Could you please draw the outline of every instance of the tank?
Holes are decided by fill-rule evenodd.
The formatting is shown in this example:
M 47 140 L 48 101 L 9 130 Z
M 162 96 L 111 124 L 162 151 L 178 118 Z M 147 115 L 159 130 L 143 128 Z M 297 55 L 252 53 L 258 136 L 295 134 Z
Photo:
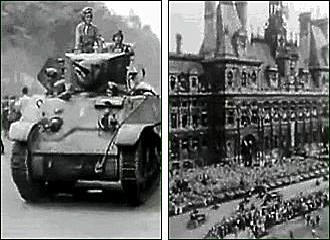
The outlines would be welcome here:
M 133 88 L 131 84 L 129 70 L 131 66 L 131 53 L 97 53 L 83 54 L 67 53 L 61 58 L 49 58 L 44 65 L 38 75 L 38 80 L 48 92 L 44 95 L 35 95 L 28 99 L 24 106 L 20 120 L 12 124 L 9 130 L 9 138 L 14 142 L 12 151 L 11 166 L 13 180 L 21 197 L 28 202 L 38 202 L 49 198 L 51 194 L 62 192 L 70 192 L 75 193 L 77 189 L 100 189 L 104 190 L 117 188 L 125 192 L 128 201 L 135 205 L 143 203 L 149 186 L 159 178 L 160 166 L 161 139 L 160 128 L 161 124 L 160 107 L 160 98 L 150 86 L 144 82 Z

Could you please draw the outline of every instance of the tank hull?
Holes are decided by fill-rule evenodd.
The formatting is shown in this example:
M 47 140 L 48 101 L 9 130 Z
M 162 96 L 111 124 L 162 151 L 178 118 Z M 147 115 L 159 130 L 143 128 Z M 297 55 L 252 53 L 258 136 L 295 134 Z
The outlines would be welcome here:
M 101 174 L 95 171 L 95 167 L 98 161 L 99 161 L 106 156 L 103 154 L 62 154 L 64 153 L 57 154 L 37 153 L 33 153 L 31 161 L 31 166 L 34 178 L 47 181 L 66 181 L 89 180 L 94 180 L 115 181 L 119 181 L 119 161 L 118 156 L 114 155 L 107 156 L 107 159 L 105 163 L 104 170 Z

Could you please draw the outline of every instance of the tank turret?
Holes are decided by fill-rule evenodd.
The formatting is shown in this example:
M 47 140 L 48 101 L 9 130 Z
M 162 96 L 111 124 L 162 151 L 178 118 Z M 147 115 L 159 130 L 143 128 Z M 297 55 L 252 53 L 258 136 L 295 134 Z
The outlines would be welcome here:
M 38 80 L 48 91 L 53 93 L 58 85 L 63 84 L 70 87 L 70 92 L 89 92 L 102 93 L 106 92 L 109 81 L 116 83 L 120 89 L 125 90 L 126 86 L 127 67 L 130 63 L 130 54 L 124 53 L 106 53 L 82 54 L 66 53 L 65 59 L 53 58 L 48 59 L 38 75 Z

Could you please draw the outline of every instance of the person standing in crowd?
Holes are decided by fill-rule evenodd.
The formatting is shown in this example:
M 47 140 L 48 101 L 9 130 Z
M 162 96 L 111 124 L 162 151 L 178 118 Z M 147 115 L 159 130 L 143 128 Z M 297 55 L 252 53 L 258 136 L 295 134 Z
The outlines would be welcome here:
M 1 137 L 1 155 L 5 154 L 4 153 L 4 145 Z
M 28 89 L 27 87 L 23 87 L 22 91 L 22 95 L 19 99 L 15 104 L 15 109 L 19 112 L 21 113 L 23 109 L 24 109 L 27 104 L 29 99 L 30 99 L 30 96 L 28 96 Z
M 315 218 L 316 224 L 316 226 L 319 226 L 320 220 L 320 216 L 318 213 Z
M 306 214 L 305 220 L 306 218 L 306 224 L 304 225 L 309 226 L 311 217 L 310 214 Z
M 290 230 L 290 239 L 294 239 L 294 235 L 292 230 Z

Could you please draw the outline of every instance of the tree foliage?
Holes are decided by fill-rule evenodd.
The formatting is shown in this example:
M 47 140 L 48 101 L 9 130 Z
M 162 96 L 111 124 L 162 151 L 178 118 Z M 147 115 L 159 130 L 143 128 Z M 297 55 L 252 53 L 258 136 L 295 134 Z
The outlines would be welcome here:
M 135 43 L 136 63 L 145 67 L 147 72 L 146 78 L 158 91 L 160 88 L 160 45 L 159 40 L 151 30 L 149 26 L 142 26 L 140 19 L 132 10 L 131 14 L 126 18 L 110 12 L 106 6 L 100 2 L 61 2 L 53 1 L 31 2 L 22 2 L 8 1 L 6 2 L 1 2 L 1 49 L 2 63 L 1 65 L 2 77 L 9 79 L 17 72 L 23 72 L 35 77 L 48 57 L 61 56 L 68 50 L 73 48 L 74 42 L 75 27 L 81 20 L 80 11 L 86 6 L 91 6 L 94 10 L 94 17 L 93 21 L 98 27 L 103 37 L 108 41 L 112 41 L 112 35 L 119 30 L 122 30 L 125 36 L 124 42 Z M 15 86 L 5 86 L 11 82 L 4 83 L 2 80 L 2 92 L 9 93 L 3 89 L 15 89 L 16 93 L 19 93 L 23 83 L 15 83 Z

